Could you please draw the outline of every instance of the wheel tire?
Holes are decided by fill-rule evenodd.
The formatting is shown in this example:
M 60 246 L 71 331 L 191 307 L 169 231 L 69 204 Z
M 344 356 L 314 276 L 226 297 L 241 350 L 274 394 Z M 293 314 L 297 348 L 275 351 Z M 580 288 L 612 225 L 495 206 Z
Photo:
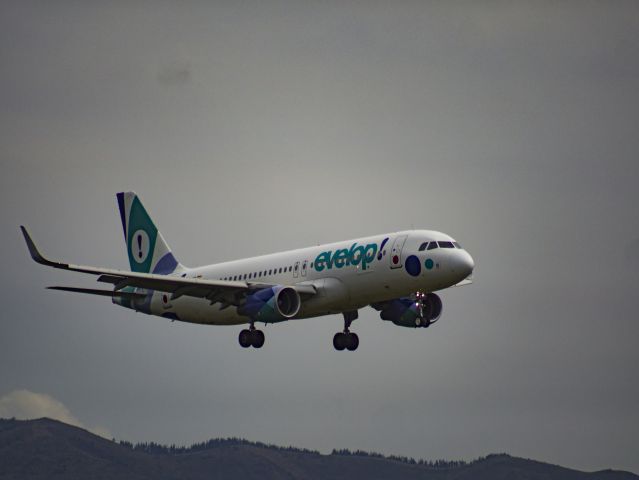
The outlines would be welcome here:
M 347 337 L 347 344 L 346 348 L 350 351 L 354 351 L 358 348 L 359 344 L 359 339 L 357 334 L 353 333 L 349 333 Z
M 252 333 L 252 346 L 255 348 L 261 348 L 264 344 L 265 340 L 265 336 L 262 330 L 254 330 Z
M 347 341 L 346 336 L 346 335 L 341 332 L 339 332 L 334 335 L 333 342 L 334 348 L 339 351 L 345 350 Z
M 246 329 L 245 329 L 240 332 L 240 333 L 238 338 L 240 346 L 244 348 L 247 348 L 251 346 L 252 342 L 252 335 L 250 330 Z

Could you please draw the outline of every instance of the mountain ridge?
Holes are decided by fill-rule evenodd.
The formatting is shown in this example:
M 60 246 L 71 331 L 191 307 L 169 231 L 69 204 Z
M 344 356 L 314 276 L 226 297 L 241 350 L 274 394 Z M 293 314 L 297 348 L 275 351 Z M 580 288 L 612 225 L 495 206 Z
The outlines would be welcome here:
M 98 478 L 174 480 L 179 478 L 200 479 L 220 478 L 273 479 L 306 479 L 327 478 L 344 479 L 353 477 L 440 480 L 524 479 L 529 480 L 639 480 L 639 476 L 629 472 L 608 469 L 594 472 L 584 472 L 529 459 L 515 457 L 505 454 L 493 454 L 470 462 L 454 461 L 425 462 L 407 458 L 359 451 L 339 450 L 327 455 L 312 450 L 272 445 L 240 439 L 214 439 L 187 447 L 167 446 L 153 443 L 141 443 L 134 445 L 129 442 L 104 439 L 81 428 L 46 418 L 33 420 L 0 419 L 0 479 L 61 479 Z

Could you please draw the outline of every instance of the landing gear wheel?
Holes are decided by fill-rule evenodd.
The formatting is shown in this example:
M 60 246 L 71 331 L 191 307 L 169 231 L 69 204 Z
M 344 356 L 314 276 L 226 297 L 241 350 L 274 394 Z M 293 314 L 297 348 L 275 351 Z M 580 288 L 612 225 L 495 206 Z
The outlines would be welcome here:
M 334 348 L 339 351 L 340 351 L 344 350 L 347 346 L 347 335 L 341 332 L 339 332 L 334 335 L 333 342 Z
M 335 334 L 333 341 L 334 348 L 339 351 L 346 349 L 353 351 L 357 349 L 359 345 L 359 339 L 357 335 L 349 331 L 351 323 L 358 318 L 358 313 L 357 309 L 352 311 L 347 311 L 343 312 L 344 322 L 344 330 Z
M 252 346 L 259 349 L 263 346 L 265 341 L 265 337 L 263 331 L 259 330 L 254 330 L 251 332 L 252 342 Z
M 351 332 L 351 333 L 346 334 L 347 336 L 347 343 L 346 348 L 350 351 L 354 351 L 358 348 L 359 344 L 359 339 L 357 335 L 357 334 Z
M 249 329 L 245 329 L 240 332 L 238 340 L 241 347 L 246 348 L 250 347 L 252 343 L 252 333 Z

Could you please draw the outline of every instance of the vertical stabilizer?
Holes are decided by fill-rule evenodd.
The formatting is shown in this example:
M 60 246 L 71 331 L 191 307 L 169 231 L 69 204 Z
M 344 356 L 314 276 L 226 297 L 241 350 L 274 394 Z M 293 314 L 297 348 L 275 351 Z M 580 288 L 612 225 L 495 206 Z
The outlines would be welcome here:
M 135 272 L 162 274 L 169 274 L 184 268 L 175 258 L 166 242 L 148 214 L 138 196 L 133 192 L 121 192 L 116 194 L 126 243 L 128 256 L 131 270 Z

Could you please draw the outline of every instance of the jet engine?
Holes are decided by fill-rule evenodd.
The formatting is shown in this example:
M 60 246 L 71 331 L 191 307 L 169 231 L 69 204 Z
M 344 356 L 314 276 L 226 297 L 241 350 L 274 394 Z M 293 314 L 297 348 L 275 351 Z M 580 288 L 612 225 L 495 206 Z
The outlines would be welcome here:
M 238 313 L 249 317 L 254 320 L 268 323 L 272 323 L 286 320 L 295 316 L 299 311 L 301 304 L 300 294 L 292 287 L 278 285 L 262 289 L 248 295 L 245 300 L 238 308 Z
M 421 327 L 427 327 L 434 323 L 440 318 L 443 307 L 440 297 L 432 293 L 425 294 L 418 292 L 414 296 L 408 297 L 403 297 L 372 305 L 376 310 L 380 311 L 380 318 L 383 320 L 392 321 L 395 325 L 414 328 Z

